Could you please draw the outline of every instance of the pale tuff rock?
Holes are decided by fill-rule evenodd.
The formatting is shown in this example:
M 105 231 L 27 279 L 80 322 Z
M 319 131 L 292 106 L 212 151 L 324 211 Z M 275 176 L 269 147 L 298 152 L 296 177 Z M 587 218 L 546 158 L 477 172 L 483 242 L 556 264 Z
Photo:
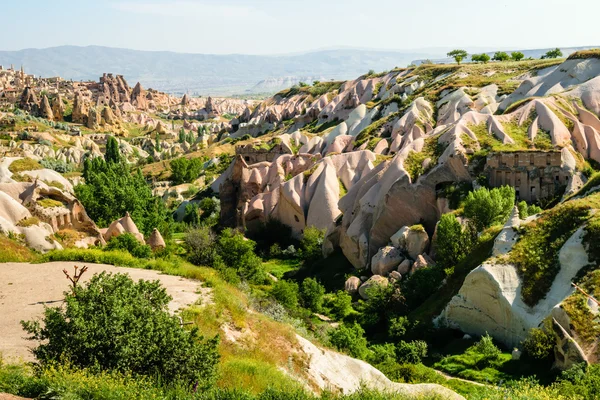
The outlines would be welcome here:
M 424 254 L 416 257 L 416 259 L 412 266 L 412 268 L 410 272 L 411 275 L 415 273 L 417 271 L 421 269 L 424 269 L 433 266 L 435 263 L 428 255 Z
M 371 261 L 371 270 L 374 275 L 379 275 L 386 276 L 398 266 L 404 259 L 400 251 L 396 248 L 391 246 L 387 246 L 380 249 L 375 256 L 374 255 Z
M 440 399 L 455 400 L 465 399 L 463 397 L 440 385 L 434 384 L 404 384 L 392 382 L 382 373 L 367 363 L 333 351 L 319 348 L 309 341 L 296 334 L 297 340 L 302 350 L 306 355 L 308 360 L 307 373 L 309 382 L 320 389 L 342 394 L 351 394 L 364 387 L 368 389 L 389 393 L 393 393 L 416 398 L 427 396 L 435 396 Z
M 517 241 L 519 236 L 516 230 L 521 223 L 519 216 L 519 209 L 515 206 L 509 219 L 504 226 L 502 230 L 496 238 L 494 242 L 494 246 L 492 252 L 493 256 L 498 256 L 507 254 L 512 248 Z
M 554 366 L 562 370 L 566 370 L 579 363 L 588 363 L 588 360 L 583 349 L 579 345 L 576 341 L 558 321 L 553 318 L 552 321 L 552 327 L 557 339 L 557 343 L 554 349 L 555 361 Z
M 559 304 L 574 291 L 570 283 L 580 269 L 589 264 L 588 256 L 582 244 L 584 228 L 580 228 L 567 241 L 559 252 L 560 270 L 546 296 L 533 308 L 526 305 L 521 298 L 521 282 L 515 267 L 511 265 L 486 263 L 475 269 L 468 275 L 459 292 L 448 304 L 437 321 L 448 324 L 471 334 L 484 335 L 486 332 L 509 347 L 518 346 L 521 341 L 525 339 L 529 330 L 538 326 L 552 311 Z
M 394 246 L 404 251 L 414 260 L 421 254 L 425 252 L 429 245 L 429 236 L 422 227 L 417 227 L 413 228 L 406 226 L 404 226 L 390 238 L 390 240 Z
M 356 277 L 357 276 L 352 276 L 346 280 L 344 288 L 346 292 L 352 295 L 356 294 L 362 282 L 361 282 L 360 278 Z
M 400 274 L 404 276 L 404 275 L 408 274 L 411 269 L 412 265 L 412 262 L 408 259 L 406 259 L 400 263 L 397 270 Z
M 144 237 L 139 231 L 137 227 L 131 217 L 128 211 L 125 216 L 113 222 L 109 227 L 104 234 L 104 238 L 107 242 L 113 237 L 121 235 L 119 234 L 129 233 L 135 236 L 140 243 L 145 244 Z
M 153 249 L 151 250 L 163 249 L 167 246 L 162 236 L 156 227 L 153 231 L 148 241 L 148 245 Z

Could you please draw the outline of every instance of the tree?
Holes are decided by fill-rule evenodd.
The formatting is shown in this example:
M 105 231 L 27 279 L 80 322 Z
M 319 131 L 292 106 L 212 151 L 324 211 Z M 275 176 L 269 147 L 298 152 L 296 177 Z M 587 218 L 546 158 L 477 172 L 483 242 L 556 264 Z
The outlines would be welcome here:
M 159 136 L 158 132 L 155 137 L 155 146 L 154 146 L 156 151 L 160 152 L 161 150 L 160 134 Z
M 464 229 L 454 214 L 443 214 L 437 227 L 437 234 L 435 244 L 436 263 L 445 268 L 449 268 L 454 266 L 464 259 L 469 253 L 476 239 L 477 232 L 472 229 Z
M 312 278 L 307 278 L 302 282 L 300 294 L 303 306 L 308 309 L 314 312 L 321 312 L 323 305 L 324 300 L 325 290 L 324 286 L 319 283 L 316 279 Z
M 228 228 L 222 232 L 218 240 L 218 253 L 227 266 L 236 269 L 241 278 L 246 280 L 261 284 L 265 282 L 267 277 L 262 265 L 262 260 L 255 253 L 256 242 L 247 239 L 239 232 Z
M 333 346 L 339 350 L 346 351 L 353 357 L 361 359 L 366 358 L 368 354 L 367 341 L 364 335 L 365 331 L 360 325 L 355 322 L 351 324 L 342 323 L 337 329 L 329 330 L 329 340 L 332 346 Z
M 485 64 L 485 63 L 489 62 L 490 58 L 490 56 L 485 53 L 481 53 L 483 54 L 475 54 L 471 56 L 472 61 L 475 62 L 480 62 Z
M 182 144 L 186 141 L 186 133 L 184 128 L 183 127 L 179 130 L 178 137 L 178 142 Z
M 325 295 L 324 300 L 326 310 L 328 314 L 337 320 L 342 320 L 354 312 L 354 310 L 352 307 L 352 298 L 349 294 L 342 290 L 335 293 L 329 293 Z
M 464 206 L 464 215 L 473 221 L 478 231 L 480 231 L 492 225 L 504 223 L 510 214 L 514 206 L 515 200 L 515 189 L 506 185 L 501 187 L 490 190 L 486 188 L 481 188 L 473 192 L 470 192 L 465 201 Z
M 492 59 L 495 61 L 500 61 L 500 62 L 509 60 L 510 58 L 510 56 L 505 52 L 499 51 L 495 53 Z
M 119 145 L 117 140 L 113 136 L 109 136 L 107 141 L 105 153 L 104 158 L 107 163 L 118 163 L 121 161 L 121 157 Z
M 469 350 L 473 351 L 481 356 L 482 358 L 480 362 L 486 367 L 491 365 L 501 357 L 501 351 L 493 342 L 491 335 L 487 334 L 481 338 L 479 342 L 472 346 Z
M 322 256 L 322 247 L 325 231 L 311 226 L 306 228 L 305 228 L 302 240 L 301 241 L 302 257 L 307 261 L 313 262 L 319 260 Z
M 544 59 L 550 59 L 559 58 L 563 56 L 563 55 L 562 51 L 558 48 L 554 48 L 556 49 L 550 50 L 544 54 L 541 58 Z
M 401 341 L 397 346 L 396 352 L 398 360 L 401 363 L 417 364 L 421 362 L 423 358 L 427 356 L 428 347 L 426 342 L 421 340 L 409 342 Z
M 297 308 L 299 299 L 299 289 L 298 284 L 294 282 L 281 279 L 276 282 L 273 286 L 271 293 L 276 300 L 281 304 L 288 309 L 293 310 Z
M 33 352 L 39 362 L 44 365 L 55 363 L 65 363 L 75 367 L 85 368 L 95 371 L 115 371 L 159 379 L 163 382 L 181 382 L 187 385 L 197 384 L 204 389 L 215 382 L 219 355 L 217 348 L 219 338 L 204 340 L 196 327 L 188 331 L 181 327 L 178 318 L 168 313 L 167 306 L 171 298 L 158 281 L 133 281 L 128 275 L 103 273 L 93 276 L 85 286 L 76 285 L 71 292 L 65 292 L 64 306 L 45 309 L 42 321 L 22 322 L 23 328 L 41 343 Z
M 520 61 L 524 58 L 524 54 L 522 52 L 516 51 L 511 53 L 511 59 L 514 61 Z
M 447 53 L 447 56 L 453 58 L 460 66 L 460 64 L 464 58 L 465 59 L 468 55 L 468 54 L 465 50 L 457 49 Z
M 184 238 L 184 243 L 189 261 L 196 265 L 203 266 L 212 266 L 217 255 L 216 242 L 216 238 L 212 231 L 207 227 L 199 227 L 197 228 L 188 230 Z
M 204 164 L 200 158 L 196 158 L 188 159 L 183 157 L 170 161 L 171 176 L 170 178 L 173 183 L 177 185 L 184 183 L 190 183 L 196 180 L 200 175 L 203 169 Z
M 110 239 L 105 249 L 108 250 L 124 250 L 128 252 L 135 257 L 140 258 L 150 258 L 152 255 L 152 251 L 150 246 L 140 243 L 134 235 L 130 233 L 126 233 L 117 236 Z
M 143 235 L 150 235 L 154 228 L 158 228 L 164 236 L 168 236 L 168 230 L 172 219 L 163 201 L 153 195 L 152 190 L 144 178 L 139 169 L 133 173 L 125 163 L 107 162 L 98 157 L 92 160 L 88 159 L 84 162 L 83 176 L 86 183 L 75 186 L 74 190 L 76 196 L 85 208 L 88 215 L 101 227 L 106 227 L 113 221 L 124 216 L 128 211 Z

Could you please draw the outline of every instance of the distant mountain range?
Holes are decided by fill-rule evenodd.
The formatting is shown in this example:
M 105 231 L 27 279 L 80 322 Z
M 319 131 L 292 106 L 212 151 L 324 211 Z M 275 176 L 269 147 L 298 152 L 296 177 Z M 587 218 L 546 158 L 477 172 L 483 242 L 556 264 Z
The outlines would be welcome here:
M 7 67 L 12 64 L 17 68 L 23 65 L 27 73 L 45 77 L 61 76 L 66 79 L 81 80 L 95 80 L 105 72 L 122 74 L 131 85 L 139 81 L 145 87 L 173 93 L 224 95 L 277 91 L 289 83 L 298 81 L 306 77 L 322 77 L 326 79 L 352 79 L 371 70 L 381 71 L 407 65 L 416 58 L 441 57 L 443 53 L 432 52 L 347 49 L 322 50 L 300 54 L 269 56 L 243 55 L 215 55 L 179 53 L 163 51 L 143 51 L 95 46 L 80 47 L 74 46 L 62 46 L 44 49 L 26 49 L 18 51 L 0 51 L 0 65 Z

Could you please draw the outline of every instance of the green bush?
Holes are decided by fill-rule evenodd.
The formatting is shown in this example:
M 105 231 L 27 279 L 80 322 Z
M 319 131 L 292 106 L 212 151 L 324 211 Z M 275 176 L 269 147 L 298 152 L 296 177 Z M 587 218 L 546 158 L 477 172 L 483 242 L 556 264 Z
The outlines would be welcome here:
M 44 168 L 51 169 L 57 172 L 62 173 L 66 173 L 71 172 L 75 169 L 74 165 L 65 161 L 52 158 L 45 158 L 40 161 L 40 163 Z
M 556 338 L 554 334 L 551 330 L 551 326 L 546 326 L 545 329 L 539 328 L 534 328 L 530 330 L 527 337 L 522 343 L 524 352 L 530 357 L 537 360 L 544 360 L 551 361 L 554 354 L 554 347 L 556 343 Z
M 143 258 L 147 259 L 152 257 L 152 251 L 150 246 L 141 244 L 132 233 L 126 233 L 115 237 L 111 238 L 104 250 L 110 251 L 115 250 L 124 250 L 129 252 L 133 256 L 137 258 Z
M 329 293 L 324 296 L 324 306 L 327 314 L 337 320 L 342 320 L 354 312 L 352 305 L 352 298 L 349 294 L 342 290 L 333 293 Z
M 543 211 L 542 210 L 539 206 L 532 204 L 533 205 L 529 205 L 524 201 L 520 201 L 517 205 L 519 212 L 519 216 L 522 220 L 528 217 L 539 213 Z
M 171 299 L 159 282 L 140 281 L 136 283 L 124 274 L 108 274 L 104 272 L 93 276 L 84 287 L 76 285 L 71 292 L 65 292 L 65 307 L 46 308 L 42 322 L 34 321 L 23 322 L 23 327 L 34 339 L 43 342 L 32 351 L 37 360 L 44 366 L 60 363 L 82 368 L 88 368 L 92 371 L 116 371 L 155 378 L 160 377 L 168 382 L 181 381 L 187 384 L 197 383 L 202 387 L 212 386 L 216 378 L 216 369 L 219 359 L 217 349 L 218 337 L 206 341 L 199 335 L 197 328 L 187 331 L 180 327 L 178 318 L 169 314 L 166 307 Z
M 473 192 L 470 192 L 465 201 L 464 206 L 464 215 L 473 221 L 478 231 L 481 231 L 486 228 L 495 224 L 503 224 L 508 218 L 514 206 L 515 200 L 515 192 L 514 188 L 507 186 L 492 189 L 481 188 Z
M 198 179 L 203 169 L 204 164 L 202 159 L 198 158 L 194 158 L 190 159 L 182 157 L 181 158 L 175 159 L 170 162 L 171 176 L 171 181 L 176 185 L 184 183 L 190 183 Z
M 294 310 L 298 307 L 299 297 L 299 291 L 298 284 L 291 281 L 287 281 L 282 279 L 277 281 L 273 286 L 271 293 L 275 299 L 285 307 L 290 310 Z
M 464 229 L 454 214 L 443 214 L 437 227 L 437 234 L 435 244 L 436 263 L 445 268 L 449 268 L 455 266 L 469 254 L 477 239 L 477 232 L 473 229 L 471 224 Z
M 480 362 L 486 367 L 492 365 L 500 359 L 501 353 L 500 349 L 493 343 L 493 339 L 490 335 L 486 333 L 471 349 L 482 357 Z
M 241 233 L 231 229 L 225 229 L 221 234 L 218 240 L 218 253 L 223 261 L 228 267 L 236 269 L 241 278 L 259 284 L 263 283 L 267 280 L 267 276 L 263 268 L 261 259 L 255 253 L 256 242 L 246 239 Z
M 507 53 L 502 51 L 499 51 L 495 53 L 492 59 L 495 61 L 507 61 L 511 58 L 510 57 Z
M 390 338 L 395 339 L 399 339 L 405 336 L 405 335 L 410 328 L 411 324 L 409 320 L 406 316 L 398 316 L 400 317 L 391 318 L 389 322 L 388 334 Z
M 396 362 L 396 345 L 389 343 L 381 344 L 374 345 L 369 347 L 370 352 L 369 352 L 367 360 L 369 363 L 376 366 L 376 365 L 389 363 Z
M 396 353 L 398 362 L 402 363 L 417 364 L 421 362 L 423 358 L 427 356 L 428 347 L 426 342 L 421 340 L 420 340 L 410 342 L 400 341 L 397 346 Z
M 329 340 L 330 344 L 339 350 L 348 352 L 348 354 L 355 358 L 364 359 L 368 356 L 367 341 L 364 335 L 365 332 L 359 324 L 355 323 L 350 324 L 346 323 L 342 323 L 339 327 L 328 332 Z
M 322 248 L 325 231 L 314 227 L 307 227 L 304 231 L 303 237 L 301 241 L 302 257 L 307 261 L 313 262 L 318 260 L 322 258 Z
M 324 286 L 319 283 L 316 279 L 312 278 L 307 278 L 303 280 L 300 293 L 303 307 L 304 307 L 314 312 L 321 312 L 323 305 L 324 300 L 325 290 Z
M 217 255 L 216 237 L 209 227 L 199 227 L 197 228 L 188 230 L 184 237 L 184 244 L 187 251 L 188 260 L 195 265 L 203 266 L 212 266 Z

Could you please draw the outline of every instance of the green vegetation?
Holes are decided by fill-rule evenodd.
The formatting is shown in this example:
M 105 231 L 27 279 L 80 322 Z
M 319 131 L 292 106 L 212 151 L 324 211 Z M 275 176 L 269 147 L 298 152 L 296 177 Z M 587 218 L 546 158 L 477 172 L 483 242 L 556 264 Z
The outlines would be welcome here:
M 196 158 L 189 159 L 187 158 L 181 157 L 170 162 L 171 175 L 171 179 L 176 186 L 183 183 L 190 183 L 194 181 L 199 178 L 201 172 L 202 172 L 204 163 L 202 159 Z
M 289 98 L 295 95 L 301 94 L 308 95 L 316 99 L 317 98 L 325 94 L 337 91 L 341 86 L 344 82 L 334 81 L 328 82 L 315 82 L 313 86 L 310 86 L 306 84 L 304 86 L 296 85 L 291 88 L 278 93 L 277 96 L 281 96 L 283 98 Z
M 87 159 L 84 164 L 84 172 L 85 184 L 78 185 L 74 188 L 76 197 L 81 201 L 90 217 L 101 227 L 106 227 L 113 221 L 122 217 L 128 212 L 142 233 L 149 236 L 154 228 L 158 228 L 164 236 L 168 238 L 170 217 L 165 205 L 160 198 L 153 196 L 152 190 L 139 170 L 132 172 L 127 164 L 121 161 L 117 162 L 107 162 L 100 158 L 96 158 L 92 160 Z M 115 155 L 110 155 L 105 157 L 112 160 Z
M 520 61 L 524 58 L 524 54 L 522 52 L 516 51 L 511 53 L 511 59 L 514 61 Z
M 495 53 L 492 59 L 492 60 L 497 61 L 504 62 L 502 61 L 507 61 L 511 58 L 510 57 L 507 53 L 502 51 L 499 51 Z
M 34 160 L 30 158 L 24 158 L 13 161 L 8 168 L 11 173 L 17 174 L 21 172 L 28 171 L 43 169 L 44 168 L 41 164 Z
M 62 202 L 49 198 L 44 198 L 36 201 L 37 204 L 44 208 L 63 207 L 65 206 Z
M 145 245 L 141 244 L 133 234 L 129 233 L 125 233 L 112 238 L 111 238 L 104 249 L 105 251 L 122 250 L 129 252 L 133 256 L 137 258 L 145 259 L 149 259 L 152 255 L 152 251 L 149 245 Z
M 539 213 L 543 211 L 542 210 L 539 206 L 533 204 L 529 205 L 524 201 L 522 201 L 517 204 L 519 212 L 519 218 L 524 219 L 528 217 Z
M 74 284 L 69 292 L 65 293 L 65 307 L 46 308 L 42 322 L 36 320 L 22 323 L 24 329 L 36 340 L 43 341 L 32 351 L 41 366 L 51 366 L 58 361 L 79 368 L 86 368 L 94 372 L 118 372 L 155 378 L 159 377 L 167 382 L 179 382 L 184 385 L 197 385 L 202 388 L 210 387 L 216 379 L 216 368 L 219 358 L 217 351 L 218 337 L 205 342 L 195 329 L 188 332 L 181 327 L 177 318 L 170 315 L 166 309 L 170 297 L 158 282 L 139 281 L 135 283 L 127 275 L 103 273 L 93 276 L 84 287 Z
M 486 63 L 490 61 L 490 56 L 485 53 L 481 53 L 483 54 L 473 54 L 471 57 L 472 62 Z
M 11 262 L 32 262 L 38 257 L 33 251 L 23 244 L 18 241 L 14 234 L 9 234 L 8 238 L 5 234 L 0 234 L 0 263 Z
M 411 178 L 412 183 L 417 181 L 418 177 L 426 173 L 436 166 L 439 158 L 443 153 L 446 148 L 444 144 L 439 142 L 439 135 L 438 135 L 425 139 L 425 143 L 421 152 L 411 151 L 404 161 L 404 167 Z M 424 165 L 425 160 L 429 160 L 428 163 Z
M 28 227 L 41 224 L 40 223 L 40 220 L 36 217 L 32 217 L 25 218 L 21 220 L 17 223 L 17 226 L 24 227 Z
M 571 54 L 568 58 L 568 60 L 581 59 L 583 59 L 600 58 L 600 49 L 592 49 L 588 50 L 583 50 L 577 51 Z
M 447 56 L 453 58 L 456 62 L 456 63 L 460 65 L 462 60 L 466 58 L 469 54 L 464 50 L 457 49 L 447 53 Z
M 435 243 L 436 258 L 436 262 L 442 266 L 449 268 L 456 265 L 465 259 L 470 253 L 473 246 L 476 242 L 477 231 L 472 229 L 470 225 L 464 229 L 454 214 L 443 214 L 440 220 L 437 229 L 437 239 Z
M 544 59 L 550 59 L 561 58 L 563 55 L 562 51 L 558 48 L 554 48 L 556 49 L 550 50 L 544 54 L 541 58 Z
M 567 240 L 584 222 L 588 220 L 591 207 L 597 200 L 594 194 L 593 199 L 589 198 L 567 202 L 542 213 L 540 218 L 522 227 L 522 235 L 510 254 L 509 262 L 513 263 L 517 268 L 523 282 L 522 293 L 523 301 L 530 306 L 534 306 L 545 296 L 552 284 L 556 275 L 560 269 L 558 257 L 559 251 Z
M 478 231 L 481 231 L 486 228 L 496 224 L 503 224 L 508 218 L 514 206 L 515 200 L 515 192 L 514 188 L 507 186 L 492 189 L 482 188 L 469 193 L 464 203 L 464 215 L 473 221 Z

